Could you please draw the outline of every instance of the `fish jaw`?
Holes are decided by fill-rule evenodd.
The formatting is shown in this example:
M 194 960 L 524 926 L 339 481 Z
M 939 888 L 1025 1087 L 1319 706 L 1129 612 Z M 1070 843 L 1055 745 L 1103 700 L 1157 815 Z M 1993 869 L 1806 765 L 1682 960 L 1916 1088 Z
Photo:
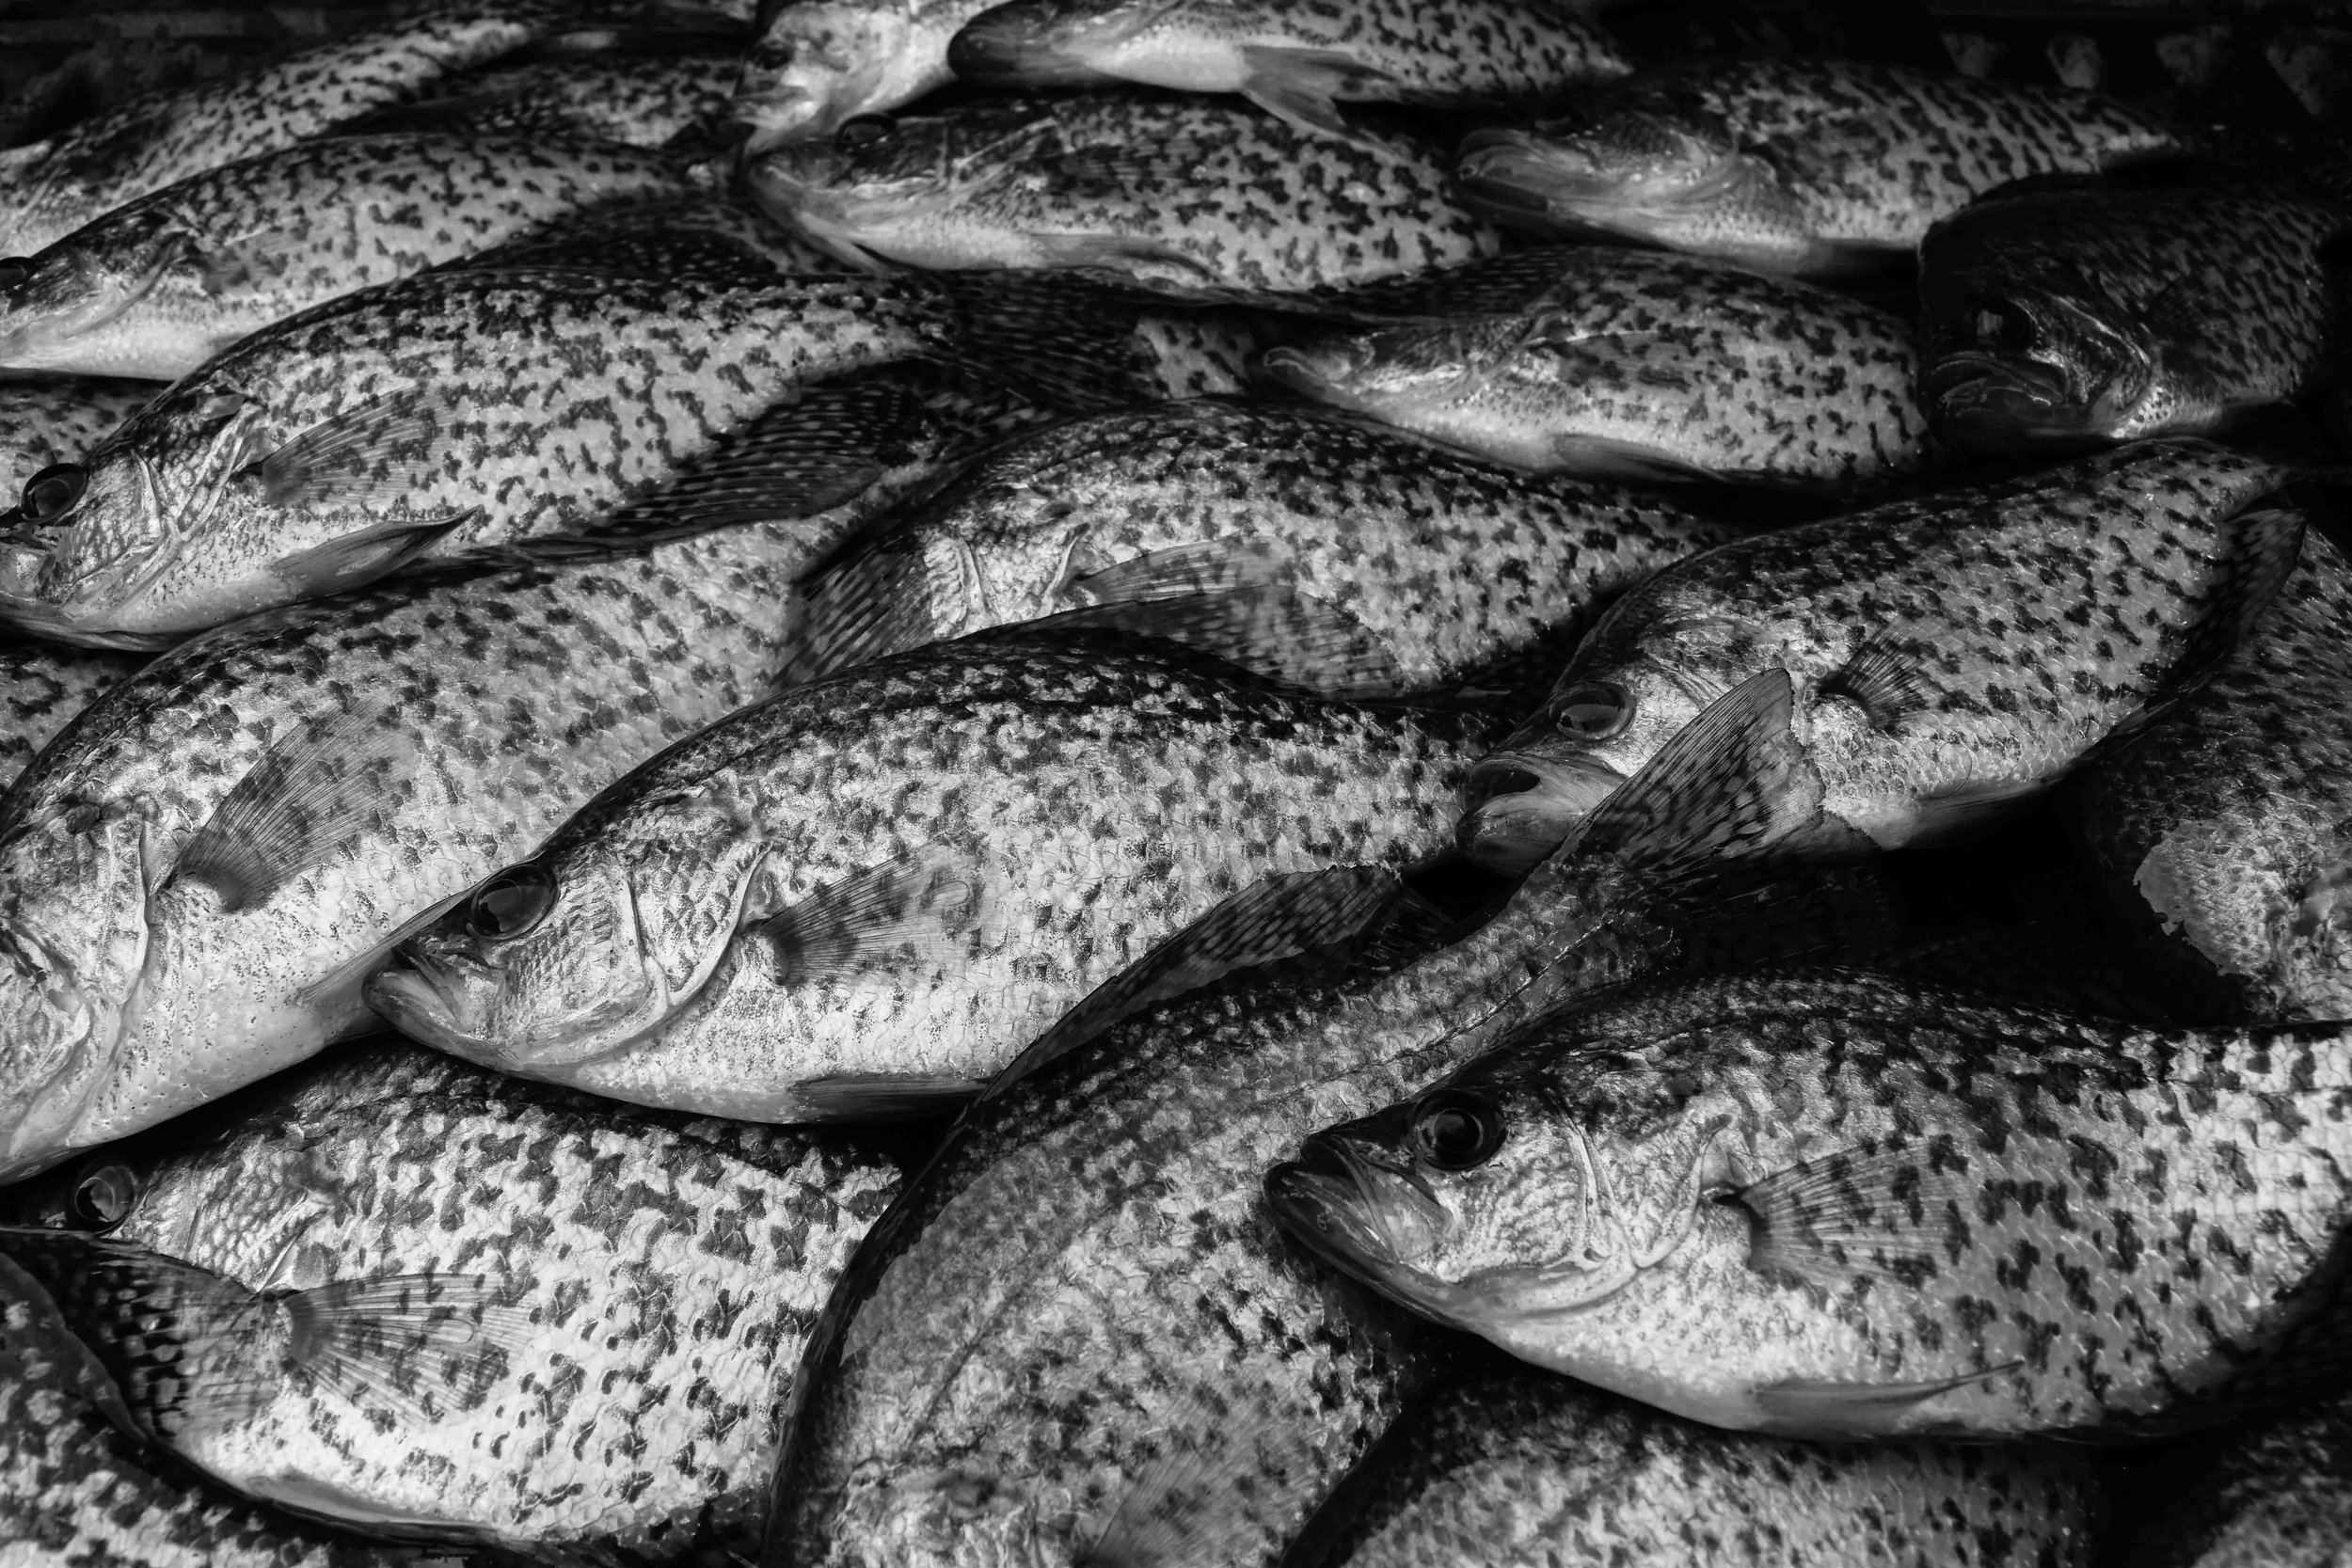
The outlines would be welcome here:
M 2062 371 L 2037 362 L 1964 351 L 1940 358 L 1921 372 L 1920 398 L 1941 437 L 1960 449 L 2001 453 L 2022 445 L 2047 451 L 2072 451 L 2124 438 L 2130 422 L 2104 398 L 2079 398 Z
M 785 8 L 753 52 L 730 113 L 750 128 L 744 153 L 753 157 L 786 144 L 827 137 L 852 117 L 892 109 L 950 80 L 945 58 L 946 39 L 923 33 L 902 5 L 800 5 Z
M 926 242 L 926 230 L 961 203 L 959 193 L 943 180 L 918 179 L 856 184 L 853 173 L 826 148 L 794 144 L 763 155 L 747 170 L 747 182 L 758 205 L 772 217 L 850 266 L 879 272 L 895 262 L 925 266 L 955 267 L 989 263 Z
M 1059 0 L 1015 0 L 980 13 L 949 44 L 947 63 L 958 77 L 986 84 L 1046 87 L 1080 86 L 1119 79 L 1200 92 L 1239 92 L 1250 73 L 1238 50 L 1213 39 L 1186 37 L 1179 48 L 1145 46 L 1131 53 L 1128 48 L 1161 20 L 1186 8 L 1183 0 L 1137 0 L 1109 8 L 1064 4 Z
M 1470 407 L 1489 379 L 1483 357 L 1446 329 L 1398 328 L 1279 347 L 1265 354 L 1260 367 L 1265 377 L 1306 397 L 1529 468 L 1549 467 L 1550 444 L 1518 444 Z M 1509 451 L 1495 451 L 1498 441 Z
M 1580 754 L 1547 756 L 1526 752 L 1503 752 L 1486 757 L 1474 768 L 1465 784 L 1467 809 L 1457 827 L 1457 846 L 1471 859 L 1497 871 L 1517 875 L 1531 871 L 1558 848 L 1574 828 L 1625 781 L 1625 775 L 1597 758 Z

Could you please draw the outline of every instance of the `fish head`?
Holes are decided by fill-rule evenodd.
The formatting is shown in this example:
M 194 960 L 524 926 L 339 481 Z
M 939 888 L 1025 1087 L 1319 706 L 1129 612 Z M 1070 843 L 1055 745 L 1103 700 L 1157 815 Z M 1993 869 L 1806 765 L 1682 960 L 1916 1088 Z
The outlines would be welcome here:
M 777 10 L 750 53 L 729 112 L 750 129 L 744 150 L 754 156 L 786 144 L 828 138 L 856 117 L 886 111 L 914 98 L 931 84 L 929 75 L 946 76 L 944 63 L 924 73 L 913 6 L 905 0 L 866 0 L 830 4 L 789 4 Z
M 0 368 L 172 380 L 188 372 L 211 351 L 215 340 L 199 320 L 205 280 L 191 229 L 167 210 L 150 203 L 114 214 L 26 258 L 0 260 Z
M 959 78 L 994 85 L 1035 87 L 1080 86 L 1130 77 L 1121 58 L 1130 47 L 1147 37 L 1161 21 L 1180 11 L 1192 20 L 1200 10 L 1223 8 L 1199 0 L 1013 0 L 982 12 L 966 24 L 950 42 L 946 62 Z
M 1467 318 L 1458 321 L 1330 334 L 1267 351 L 1260 366 L 1264 376 L 1297 393 L 1458 446 L 1533 467 L 1549 467 L 1549 442 L 1514 418 L 1523 369 L 1514 361 L 1522 335 L 1521 324 L 1507 318 Z

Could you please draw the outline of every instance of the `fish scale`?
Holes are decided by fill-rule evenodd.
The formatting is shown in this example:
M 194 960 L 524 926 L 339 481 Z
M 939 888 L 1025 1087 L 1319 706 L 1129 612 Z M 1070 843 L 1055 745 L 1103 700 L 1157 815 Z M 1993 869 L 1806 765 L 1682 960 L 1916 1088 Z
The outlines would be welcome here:
M 713 127 L 728 104 L 739 61 L 735 55 L 684 53 L 605 55 L 544 61 L 471 72 L 444 79 L 446 95 L 387 110 L 354 125 L 337 127 L 341 135 L 392 130 L 460 131 L 477 135 L 531 133 L 593 136 L 645 148 L 660 147 Z

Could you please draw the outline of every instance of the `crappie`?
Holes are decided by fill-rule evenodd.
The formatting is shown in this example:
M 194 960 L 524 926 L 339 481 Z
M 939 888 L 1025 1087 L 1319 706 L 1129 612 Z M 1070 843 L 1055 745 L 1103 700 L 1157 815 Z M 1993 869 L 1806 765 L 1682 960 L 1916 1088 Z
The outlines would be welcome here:
M 576 135 L 423 134 L 324 139 L 213 168 L 118 208 L 25 259 L 0 264 L 0 367 L 177 380 L 237 341 L 310 307 L 492 245 L 572 211 L 612 201 L 682 194 L 692 187 L 686 165 L 673 156 Z
M 1551 1568 L 1564 1563 L 1624 1563 L 1658 1568 L 1944 1568 L 1953 1563 L 2029 1568 L 2090 1568 L 2100 1510 L 2096 1470 L 2063 1449 L 1928 1444 L 1823 1445 L 1725 1435 L 1513 1361 L 1475 1369 L 1409 1413 L 1328 1498 L 1282 1568 L 1450 1568 L 1471 1560 L 1491 1568 Z
M 101 1151 L 56 1188 L 63 1228 L 0 1227 L 0 1252 L 37 1276 L 119 1385 L 136 1429 L 244 1494 L 361 1528 L 391 1520 L 456 1542 L 677 1560 L 691 1551 L 755 1551 L 784 1409 L 803 1341 L 851 1249 L 903 1181 L 901 1158 L 868 1140 L 655 1117 L 482 1072 L 429 1053 L 384 1043 L 343 1051 L 128 1148 Z M 258 1309 L 293 1327 L 294 1341 L 246 1340 Z M 124 1316 L 122 1302 L 172 1308 L 161 1327 Z M 158 1358 L 179 1368 L 176 1382 L 141 1375 Z
M 1917 362 L 1907 324 L 1879 309 L 1806 284 L 1759 277 L 1723 262 L 1650 251 L 1580 246 L 1511 253 L 1431 281 L 1452 293 L 1442 320 L 1342 331 L 1266 354 L 1265 372 L 1292 389 L 1516 466 L 1645 478 L 1701 478 L 1825 487 L 1888 480 L 1926 465 L 1926 422 L 1912 398 Z
M 2253 190 L 2084 191 L 2029 194 L 1983 202 L 1937 226 L 1919 250 L 1924 349 L 1918 396 L 1941 437 L 1991 451 L 2093 445 L 2171 432 L 2209 432 L 2243 410 L 2292 398 L 2318 384 L 2341 343 L 2341 300 L 2324 252 L 2352 227 L 2352 209 Z
M 2352 1209 L 2352 1024 L 2300 1024 L 2251 1031 L 2156 1030 L 2000 1003 L 1860 972 L 1804 972 L 1649 986 L 1561 1011 L 1416 1098 L 1319 1134 L 1265 1182 L 1284 1227 L 1333 1262 L 1405 1304 L 1546 1366 L 1710 1425 L 1820 1437 L 2133 1432 L 2230 1418 L 2352 1370 L 2338 1330 L 2340 1239 Z
M 1486 722 L 1327 703 L 1180 649 L 1098 633 L 1068 637 L 1015 632 L 937 645 L 786 691 L 665 752 L 596 799 L 540 849 L 402 947 L 364 993 L 374 1010 L 414 1037 L 506 1070 L 649 1104 L 764 1121 L 872 1118 L 970 1095 L 1089 992 L 1173 939 L 1213 977 L 1223 942 L 1241 943 L 1288 899 L 1352 905 L 1359 885 L 1448 847 L 1452 789 L 1484 746 Z
M 1725 699 L 1720 721 L 1691 736 L 1527 883 L 1486 928 L 1392 974 L 1227 988 L 1150 1012 L 990 1093 L 861 1246 L 812 1343 L 778 1480 L 767 1561 L 815 1566 L 1269 1562 L 1364 1447 L 1442 1372 L 1451 1346 L 1315 1267 L 1280 1240 L 1258 1193 L 1263 1169 L 1316 1124 L 1410 1091 L 1556 998 L 1685 958 L 1734 928 L 1758 941 L 1797 923 L 1772 896 L 1717 904 L 1707 874 L 1721 859 L 1754 868 L 1817 825 L 1788 792 L 1788 682 L 1775 672 Z
M 858 547 L 803 580 L 796 673 L 819 674 L 944 638 L 1093 606 L 1103 623 L 1185 641 L 1271 674 L 1340 695 L 1430 691 L 1546 648 L 1566 649 L 1595 605 L 1677 559 L 1735 536 L 1733 531 L 1644 492 L 1496 467 L 1379 425 L 1311 407 L 1202 400 L 1098 415 L 1042 431 L 997 450 Z
M 726 112 L 739 63 L 732 55 L 630 52 L 539 61 L 448 78 L 448 95 L 381 112 L 357 126 L 339 128 L 342 135 L 400 130 L 485 135 L 546 134 L 588 136 L 653 149 L 715 132 Z
M 1053 87 L 1117 80 L 1195 92 L 1237 93 L 1302 128 L 1351 138 L 1360 135 L 1334 108 L 1339 100 L 1444 105 L 1542 100 L 1625 73 L 1632 68 L 1602 29 L 1564 6 L 1477 0 L 1436 9 L 1399 0 L 1349 0 L 1307 6 L 1270 0 L 1011 0 L 974 17 L 948 45 L 947 64 L 958 77 L 999 86 Z
M 826 138 L 855 117 L 884 114 L 946 85 L 953 78 L 946 61 L 948 42 L 964 23 L 987 8 L 986 0 L 762 0 L 757 40 L 744 66 L 732 108 L 734 118 L 749 126 L 745 152 L 755 155 L 785 142 Z
M 0 381 L 0 499 L 13 500 L 34 474 L 54 464 L 69 461 L 87 452 L 160 389 L 150 383 L 101 378 Z
M 890 121 L 861 121 L 829 142 L 797 144 L 766 153 L 746 170 L 750 189 L 769 212 L 851 263 L 871 264 L 878 259 L 925 268 L 1009 267 L 1104 269 L 1167 288 L 1284 293 L 1359 283 L 1468 261 L 1496 248 L 1494 233 L 1454 203 L 1436 150 L 1403 135 L 1339 144 L 1244 104 L 1102 93 L 1057 99 L 982 100 Z
M 2147 443 L 2041 473 L 1743 539 L 1669 569 L 1618 599 L 1579 646 L 1544 706 L 1479 768 L 1461 831 L 1464 848 L 1499 868 L 1530 864 L 1716 693 L 1763 668 L 1786 666 L 1799 683 L 1799 735 L 1836 816 L 1886 847 L 1960 837 L 2046 789 L 2111 736 L 2146 721 L 2221 664 L 2292 569 L 2304 527 L 2299 511 L 2258 505 L 2284 481 L 2282 470 L 2199 440 Z
M 10 636 L 0 640 L 0 791 L 5 791 L 41 748 L 93 700 L 142 666 L 144 655 L 72 648 Z
M 2117 1559 L 2139 1568 L 2337 1568 L 2352 1527 L 2352 1408 L 2339 1396 L 2270 1424 L 2227 1434 L 2201 1451 L 2176 1459 L 2158 1467 L 2150 1508 L 2137 1515 L 2124 1535 Z
M 601 273 L 628 272 L 659 279 L 705 271 L 722 281 L 758 276 L 762 268 L 789 275 L 837 272 L 839 263 L 748 204 L 714 190 L 687 195 L 604 204 L 554 219 L 491 248 L 446 264 L 464 269 L 583 267 Z
M 1549 234 L 1597 234 L 1726 259 L 1762 271 L 1811 277 L 1851 274 L 1907 260 L 1931 226 L 1990 189 L 2030 175 L 2084 172 L 2186 150 L 2183 138 L 2157 118 L 2096 93 L 1941 75 L 1863 62 L 1764 58 L 1712 61 L 1651 70 L 1588 98 L 1564 120 L 1477 132 L 1465 140 L 1456 176 L 1469 201 L 1498 221 Z
M 46 636 L 100 645 L 153 646 L 239 614 L 359 584 L 427 553 L 530 536 L 592 531 L 601 514 L 656 485 L 773 404 L 790 402 L 811 381 L 877 363 L 946 356 L 1008 376 L 1032 366 L 1034 396 L 1119 402 L 1143 388 L 1127 335 L 1136 308 L 1074 280 L 1007 277 L 652 277 L 546 267 L 541 270 L 442 269 L 345 297 L 246 338 L 139 411 L 83 462 L 27 488 L 24 521 L 0 535 L 0 618 Z

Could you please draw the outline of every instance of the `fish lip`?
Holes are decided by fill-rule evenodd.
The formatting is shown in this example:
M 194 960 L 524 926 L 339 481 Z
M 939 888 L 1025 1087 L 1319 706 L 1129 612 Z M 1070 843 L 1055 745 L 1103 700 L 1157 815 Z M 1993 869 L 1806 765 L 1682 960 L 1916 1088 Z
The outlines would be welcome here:
M 1370 354 L 1353 343 L 1330 342 L 1316 345 L 1313 353 L 1288 345 L 1269 349 L 1259 358 L 1259 374 L 1279 386 L 1305 396 L 1327 402 L 1339 402 L 1352 377 L 1370 361 Z
M 746 128 L 740 155 L 747 160 L 796 143 L 814 142 L 834 133 L 846 119 L 828 100 L 799 87 L 772 87 L 737 94 L 725 113 L 729 122 Z
M 2062 372 L 2037 362 L 1969 350 L 1949 353 L 1924 369 L 1919 377 L 1919 399 L 1943 438 L 1966 450 L 2005 451 L 2023 443 L 2060 447 L 2100 436 L 2092 411 L 2074 399 Z
M 361 983 L 361 1001 L 399 1033 L 452 1054 L 504 1066 L 504 1057 L 488 1040 L 460 1032 L 453 996 L 437 975 L 445 968 L 421 953 L 397 952 Z
M 1556 757 L 1527 752 L 1501 752 L 1479 761 L 1465 783 L 1466 810 L 1455 830 L 1458 847 L 1475 863 L 1513 876 L 1529 872 L 1557 850 L 1572 830 L 1626 780 L 1624 775 L 1596 758 L 1581 754 Z
M 1356 1173 L 1324 1137 L 1314 1137 L 1301 1147 L 1299 1158 L 1275 1165 L 1263 1180 L 1265 1197 L 1279 1224 L 1321 1259 L 1345 1273 L 1359 1275 L 1386 1272 L 1397 1266 L 1384 1230 L 1370 1219 L 1370 1203 Z

